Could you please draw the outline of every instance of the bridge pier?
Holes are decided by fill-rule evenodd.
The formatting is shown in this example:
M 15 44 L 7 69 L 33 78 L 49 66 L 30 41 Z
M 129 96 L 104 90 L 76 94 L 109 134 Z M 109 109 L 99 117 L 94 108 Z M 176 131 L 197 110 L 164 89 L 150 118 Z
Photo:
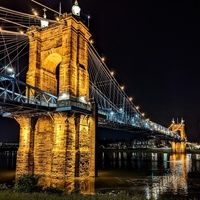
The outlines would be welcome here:
M 174 131 L 178 132 L 179 135 L 180 133 L 181 141 L 172 141 L 171 143 L 171 147 L 172 153 L 185 153 L 186 151 L 186 141 L 187 141 L 186 137 L 185 128 L 185 124 L 183 123 L 173 123 L 171 129 L 172 127 L 172 131 Z
M 52 114 L 52 116 L 44 116 L 38 117 L 36 121 L 35 118 L 21 117 L 16 119 L 20 125 L 20 142 L 17 157 L 17 162 L 16 177 L 26 174 L 42 175 L 41 183 L 42 185 L 55 186 L 62 188 L 67 188 L 73 183 L 74 178 L 81 178 L 82 182 L 84 178 L 94 177 L 96 176 L 95 165 L 95 159 L 96 124 L 95 113 L 91 116 L 78 113 L 63 113 L 60 112 Z M 74 187 L 70 186 L 71 190 Z
M 33 172 L 34 165 L 33 164 L 33 157 L 34 139 L 34 129 L 31 127 L 35 125 L 35 120 L 34 118 L 26 117 L 17 117 L 16 120 L 19 123 L 20 127 L 20 134 L 19 143 L 20 143 L 17 154 L 17 163 L 16 176 L 18 176 L 21 174 L 32 174 Z
M 53 26 L 49 26 L 44 28 L 33 26 L 26 32 L 29 38 L 29 59 L 30 61 L 28 71 L 26 75 L 26 82 L 34 87 L 39 88 L 44 91 L 58 97 L 55 110 L 51 112 L 46 111 L 40 115 L 33 113 L 31 118 L 25 116 L 16 118 L 20 125 L 20 141 L 17 159 L 17 164 L 16 177 L 27 173 L 36 175 L 42 175 L 41 185 L 56 186 L 72 190 L 76 183 L 73 181 L 80 179 L 83 188 L 90 188 L 91 191 L 93 187 L 89 182 L 85 180 L 96 176 L 97 175 L 95 166 L 96 162 L 96 146 L 97 112 L 96 104 L 88 105 L 89 93 L 88 56 L 88 46 L 90 34 L 86 26 L 72 15 L 68 14 L 62 16 L 59 23 Z M 26 97 L 33 99 L 38 95 L 37 92 L 27 92 Z M 41 102 L 43 97 L 41 96 Z

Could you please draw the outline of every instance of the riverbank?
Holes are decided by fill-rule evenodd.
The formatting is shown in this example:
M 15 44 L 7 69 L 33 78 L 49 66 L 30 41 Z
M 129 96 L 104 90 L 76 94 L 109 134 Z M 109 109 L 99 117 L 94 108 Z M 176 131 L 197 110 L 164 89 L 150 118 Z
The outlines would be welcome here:
M 148 200 L 154 200 L 151 198 L 147 198 L 143 195 L 139 194 L 131 195 L 127 194 L 129 193 L 123 192 L 117 194 L 113 193 L 101 194 L 90 195 L 74 194 L 66 194 L 60 195 L 41 193 L 23 193 L 15 192 L 11 190 L 3 190 L 1 191 L 0 192 L 0 199 L 5 200 L 31 200 L 79 200 Z M 163 196 L 156 199 L 159 200 L 198 200 L 199 198 L 194 196 L 193 198 L 188 198 L 184 196 L 172 195 L 166 195 L 168 196 Z
M 104 195 L 90 195 L 72 194 L 68 194 L 60 195 L 41 193 L 22 193 L 10 191 L 0 191 L 0 199 L 7 200 L 28 200 L 51 200 L 115 200 L 113 199 L 118 200 L 137 199 L 135 198 L 130 197 L 123 193 L 121 193 L 115 196 L 116 195 L 112 195 L 112 196 L 108 194 Z M 144 198 L 140 198 L 140 199 L 137 198 L 139 200 L 144 200 Z
M 168 151 L 171 149 L 165 149 L 154 149 L 108 149 L 100 150 L 98 156 L 98 176 L 92 181 L 90 186 L 95 190 L 91 191 L 98 195 L 109 194 L 114 196 L 122 191 L 125 191 L 130 195 L 124 199 L 132 199 L 145 200 L 148 196 L 148 200 L 155 198 L 161 200 L 162 200 L 164 195 L 170 196 L 174 194 L 176 198 L 170 198 L 173 199 L 187 199 L 194 200 L 194 197 L 200 196 L 200 172 L 199 168 L 200 160 L 200 153 L 195 155 L 191 153 L 183 155 L 179 155 L 175 156 Z M 15 168 L 15 156 L 9 156 L 10 154 L 3 155 L 5 156 L 0 156 L 0 180 L 1 184 L 6 182 L 8 186 L 13 185 L 12 180 L 14 180 Z M 88 196 L 84 199 L 92 199 L 94 195 L 92 197 Z M 76 200 L 72 195 L 69 199 Z M 46 199 L 50 200 L 50 198 L 42 197 L 42 199 Z M 100 198 L 95 195 L 95 200 Z M 83 199 L 79 195 L 77 199 Z M 1 195 L 0 199 L 5 199 Z M 59 200 L 56 195 L 56 198 L 51 198 Z M 24 199 L 23 198 L 15 198 L 17 199 Z M 16 193 L 10 192 L 14 195 Z M 8 199 L 14 199 L 9 197 Z M 30 200 L 30 198 L 24 198 Z M 169 197 L 164 199 L 170 199 Z

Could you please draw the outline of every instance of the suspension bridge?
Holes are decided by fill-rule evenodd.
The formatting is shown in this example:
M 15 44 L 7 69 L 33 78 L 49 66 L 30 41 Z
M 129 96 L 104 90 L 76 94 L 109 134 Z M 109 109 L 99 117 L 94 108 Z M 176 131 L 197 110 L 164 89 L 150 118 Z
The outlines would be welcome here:
M 27 48 L 29 44 L 28 35 L 23 30 L 29 29 L 32 25 L 36 26 L 40 26 L 42 18 L 36 15 L 31 15 L 0 7 L 0 19 L 2 23 L 1 32 L 1 39 L 0 43 L 1 47 L 1 63 L 0 86 L 1 110 L 1 115 L 8 117 L 8 116 L 13 117 L 26 114 L 27 115 L 32 115 L 32 113 L 54 112 L 66 109 L 82 109 L 91 113 L 90 102 L 93 99 L 98 104 L 99 120 L 98 126 L 116 129 L 122 129 L 130 131 L 138 131 L 138 134 L 145 132 L 149 134 L 164 136 L 168 138 L 179 140 L 180 136 L 168 128 L 146 119 L 140 111 L 138 107 L 134 105 L 131 98 L 126 95 L 123 87 L 118 83 L 113 74 L 102 60 L 102 59 L 91 43 L 89 43 L 88 54 L 89 59 L 88 60 L 89 82 L 90 92 L 89 99 L 87 99 L 83 96 L 78 99 L 70 100 L 63 106 L 57 103 L 58 97 L 40 89 L 29 85 L 25 82 L 20 81 L 20 74 L 27 70 L 28 64 L 24 66 L 23 58 L 28 56 Z M 59 24 L 59 22 L 55 20 L 49 20 L 50 24 Z M 37 95 L 30 97 L 30 93 L 37 93 Z M 66 98 L 64 93 L 61 99 Z M 18 28 L 19 32 L 15 32 Z
M 6 8 L 0 6 L 0 22 L 1 26 L 0 33 L 0 114 L 4 117 L 10 117 L 15 119 L 20 125 L 20 142 L 17 160 L 17 175 L 24 173 L 45 174 L 45 182 L 50 182 L 56 185 L 63 185 L 63 177 L 76 177 L 95 176 L 95 148 L 96 134 L 98 127 L 120 130 L 124 130 L 131 133 L 136 133 L 146 137 L 153 137 L 158 136 L 172 141 L 181 142 L 181 135 L 177 132 L 183 124 L 183 120 L 175 129 L 171 126 L 167 128 L 145 118 L 138 108 L 128 96 L 121 85 L 117 81 L 90 41 L 90 34 L 87 25 L 84 24 L 80 16 L 80 9 L 76 0 L 72 8 L 72 14 L 67 14 L 54 11 L 57 15 L 56 20 L 48 19 L 46 12 L 49 8 L 43 5 L 44 9 L 44 14 L 41 18 L 36 12 L 32 14 L 23 13 Z

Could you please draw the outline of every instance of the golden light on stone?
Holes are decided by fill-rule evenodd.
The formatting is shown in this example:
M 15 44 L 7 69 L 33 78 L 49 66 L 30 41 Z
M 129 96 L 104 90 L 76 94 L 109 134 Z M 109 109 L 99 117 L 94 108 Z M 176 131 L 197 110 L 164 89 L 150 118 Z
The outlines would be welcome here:
M 172 131 L 179 131 L 180 133 L 180 135 L 181 141 L 175 141 L 171 142 L 172 147 L 170 148 L 172 148 L 172 152 L 175 153 L 185 153 L 186 149 L 186 137 L 185 128 L 185 124 L 183 124 L 183 120 L 181 123 L 176 123 L 174 122 L 171 127 Z
M 55 138 L 55 142 L 56 146 L 59 146 L 61 143 L 61 133 L 62 135 L 61 130 L 61 125 L 57 125 L 56 128 L 55 132 L 57 133 L 56 137 Z
M 188 194 L 188 190 L 187 175 L 189 170 L 188 161 L 189 163 L 188 157 L 189 159 L 188 155 L 184 154 L 171 154 L 169 158 L 168 166 L 170 170 L 170 173 L 166 176 L 162 176 L 158 179 L 157 180 L 156 184 L 152 184 L 151 190 L 152 192 L 152 198 L 154 199 L 158 199 L 158 197 L 160 194 L 164 194 L 167 192 L 169 192 L 169 188 L 173 188 L 173 191 L 176 192 L 181 188 L 181 193 L 184 194 Z
M 87 177 L 95 177 L 95 159 L 96 123 L 95 112 L 92 111 L 92 115 L 78 113 L 72 110 L 63 112 L 50 112 L 45 115 L 29 117 L 23 116 L 16 119 L 20 125 L 20 143 L 17 157 L 16 178 L 22 174 L 31 173 L 43 175 L 42 182 L 43 185 L 54 186 L 67 189 L 68 185 L 68 181 L 73 180 L 69 183 L 71 189 L 75 185 L 73 181 L 75 177 L 80 178 Z M 33 27 L 26 33 L 29 37 L 29 46 L 30 50 L 29 57 L 30 62 L 26 76 L 26 82 L 29 84 L 53 95 L 58 96 L 57 107 L 66 106 L 69 101 L 73 98 L 78 102 L 88 104 L 89 94 L 88 54 L 89 39 L 91 36 L 86 26 L 81 22 L 76 20 L 72 15 L 68 14 L 64 20 L 68 23 L 62 24 L 57 24 L 54 26 L 49 26 L 44 29 Z M 31 93 L 30 96 L 33 97 L 38 94 Z M 59 76 L 57 76 L 56 71 L 59 71 Z
M 23 132 L 22 138 L 25 144 L 26 144 L 30 141 L 28 141 L 29 135 L 29 130 L 27 126 L 26 126 L 22 129 L 24 129 Z

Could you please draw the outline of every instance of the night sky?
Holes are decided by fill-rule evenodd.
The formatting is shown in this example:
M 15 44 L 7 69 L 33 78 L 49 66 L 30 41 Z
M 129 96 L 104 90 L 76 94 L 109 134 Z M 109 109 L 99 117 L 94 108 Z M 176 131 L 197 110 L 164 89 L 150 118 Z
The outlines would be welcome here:
M 110 70 L 115 71 L 115 76 L 119 83 L 125 86 L 125 90 L 128 95 L 134 98 L 135 105 L 139 105 L 141 112 L 144 112 L 146 117 L 155 122 L 168 127 L 171 123 L 172 118 L 179 119 L 179 123 L 182 116 L 185 121 L 186 127 L 186 133 L 189 141 L 193 141 L 200 140 L 200 59 L 200 1 L 170 0 L 165 1 L 163 0 L 128 0 L 124 1 L 114 0 L 78 0 L 81 10 L 81 14 L 83 18 L 90 14 L 90 29 L 96 50 L 106 58 L 105 62 Z M 14 0 L 16 1 L 1 0 L 0 6 L 14 9 L 29 13 L 31 13 L 32 8 L 38 8 L 38 5 L 28 0 Z M 62 2 L 62 12 L 70 12 L 73 0 L 39 0 L 37 1 L 58 11 L 59 6 L 59 2 Z M 4 120 L 0 117 L 0 142 L 4 137 L 2 134 Z M 47 16 L 53 14 L 48 11 Z M 40 13 L 42 14 L 42 7 Z

